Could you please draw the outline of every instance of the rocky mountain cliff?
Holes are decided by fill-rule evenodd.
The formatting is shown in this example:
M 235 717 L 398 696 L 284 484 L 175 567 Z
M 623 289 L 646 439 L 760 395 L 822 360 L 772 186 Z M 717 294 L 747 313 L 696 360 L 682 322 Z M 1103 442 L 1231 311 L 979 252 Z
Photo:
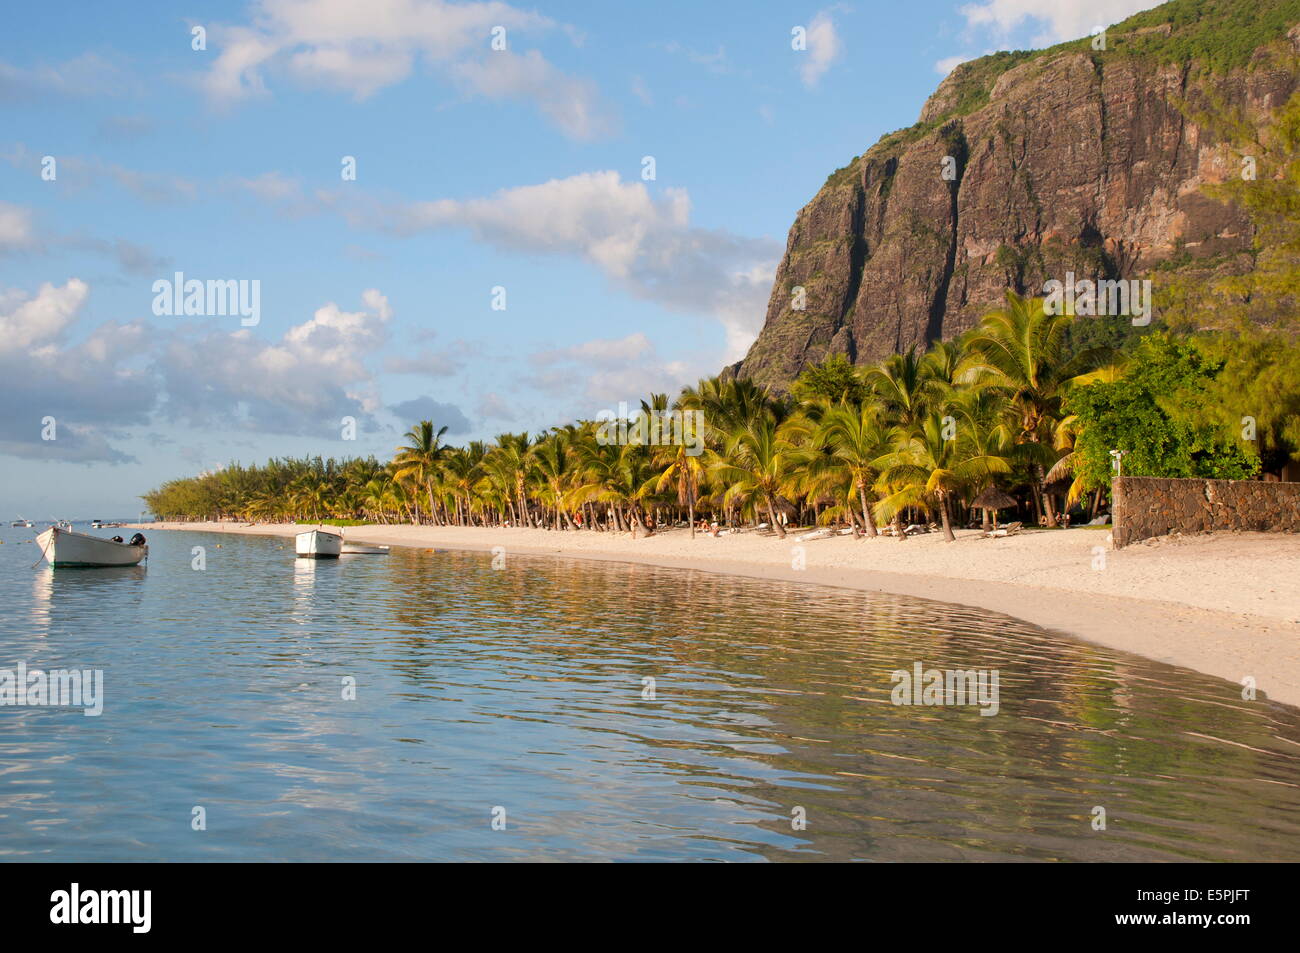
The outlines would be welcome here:
M 1006 289 L 1040 294 L 1044 281 L 1074 272 L 1079 279 L 1147 277 L 1160 262 L 1227 260 L 1250 246 L 1250 227 L 1241 212 L 1205 197 L 1200 186 L 1240 174 L 1240 163 L 1205 117 L 1243 112 L 1250 122 L 1262 119 L 1298 87 L 1294 56 L 1300 51 L 1300 4 L 1295 0 L 1175 0 L 1108 29 L 1104 51 L 1088 38 L 1035 53 L 1002 53 L 960 65 L 927 101 L 915 126 L 886 136 L 831 177 L 795 220 L 773 286 L 764 327 L 748 353 L 731 371 L 782 391 L 804 368 L 838 352 L 859 364 L 958 335 L 1001 300 Z

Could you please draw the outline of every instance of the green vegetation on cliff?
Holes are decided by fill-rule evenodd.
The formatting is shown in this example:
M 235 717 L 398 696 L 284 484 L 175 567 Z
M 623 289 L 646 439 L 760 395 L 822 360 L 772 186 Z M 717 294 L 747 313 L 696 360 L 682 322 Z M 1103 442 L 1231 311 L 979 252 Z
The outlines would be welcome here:
M 1026 62 L 1048 59 L 1067 52 L 1087 53 L 1101 66 L 1110 57 L 1142 58 L 1157 64 L 1182 63 L 1211 75 L 1250 65 L 1259 49 L 1285 41 L 1289 29 L 1300 22 L 1300 0 L 1175 0 L 1139 14 L 1106 28 L 1105 50 L 1095 50 L 1092 36 L 1068 41 L 1041 50 L 1001 51 L 959 64 L 945 81 L 947 108 L 908 127 L 884 135 L 869 151 L 882 154 L 920 139 L 951 119 L 966 116 L 988 104 L 994 84 L 1007 71 Z M 828 183 L 840 181 L 856 164 L 857 158 L 831 176 Z

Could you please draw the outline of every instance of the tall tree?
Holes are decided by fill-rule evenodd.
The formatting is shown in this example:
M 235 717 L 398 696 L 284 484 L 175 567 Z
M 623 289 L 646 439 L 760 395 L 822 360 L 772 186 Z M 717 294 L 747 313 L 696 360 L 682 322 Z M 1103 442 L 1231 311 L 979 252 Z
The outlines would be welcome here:
M 440 464 L 448 449 L 440 441 L 448 429 L 445 425 L 435 431 L 433 423 L 424 419 L 404 436 L 408 443 L 397 448 L 398 454 L 395 461 L 398 467 L 397 478 L 410 478 L 423 486 L 427 493 L 430 517 L 436 524 L 438 520 L 434 496 L 434 485 L 437 478 Z

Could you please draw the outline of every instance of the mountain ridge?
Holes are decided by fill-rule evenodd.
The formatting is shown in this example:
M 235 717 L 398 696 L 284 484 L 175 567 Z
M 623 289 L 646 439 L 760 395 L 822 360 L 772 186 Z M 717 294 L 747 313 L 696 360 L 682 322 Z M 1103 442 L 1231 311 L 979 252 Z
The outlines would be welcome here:
M 1253 233 L 1244 213 L 1204 196 L 1202 188 L 1239 172 L 1211 117 L 1233 113 L 1258 123 L 1297 90 L 1300 41 L 1300 0 L 1175 0 L 1107 28 L 1104 51 L 1089 37 L 1039 51 L 998 53 L 957 66 L 926 101 L 916 125 L 890 134 L 834 173 L 795 218 L 775 278 L 763 328 L 744 359 L 726 370 L 782 392 L 803 369 L 839 352 L 859 364 L 957 336 L 1000 300 L 1006 289 L 1035 294 L 1049 278 L 1142 278 L 1180 258 L 1201 269 L 1241 268 Z

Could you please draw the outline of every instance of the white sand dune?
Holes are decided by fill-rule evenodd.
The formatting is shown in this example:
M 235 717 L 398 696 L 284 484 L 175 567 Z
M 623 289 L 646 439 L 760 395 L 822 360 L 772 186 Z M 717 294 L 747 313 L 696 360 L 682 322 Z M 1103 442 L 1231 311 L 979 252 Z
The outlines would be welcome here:
M 1028 531 L 1008 538 L 984 539 L 976 531 L 959 531 L 956 543 L 945 543 L 937 533 L 907 539 L 834 537 L 801 543 L 747 532 L 715 538 L 678 528 L 635 540 L 628 534 L 394 525 L 348 528 L 348 540 L 406 546 L 487 550 L 502 545 L 509 552 L 626 561 L 909 595 L 989 609 L 1097 643 L 1212 674 L 1239 683 L 1249 676 L 1270 699 L 1300 706 L 1300 536 L 1281 534 L 1228 534 L 1152 540 L 1114 551 L 1105 530 Z M 143 528 L 291 535 L 302 527 L 224 523 L 158 523 Z M 795 569 L 795 547 L 802 547 L 805 569 Z

